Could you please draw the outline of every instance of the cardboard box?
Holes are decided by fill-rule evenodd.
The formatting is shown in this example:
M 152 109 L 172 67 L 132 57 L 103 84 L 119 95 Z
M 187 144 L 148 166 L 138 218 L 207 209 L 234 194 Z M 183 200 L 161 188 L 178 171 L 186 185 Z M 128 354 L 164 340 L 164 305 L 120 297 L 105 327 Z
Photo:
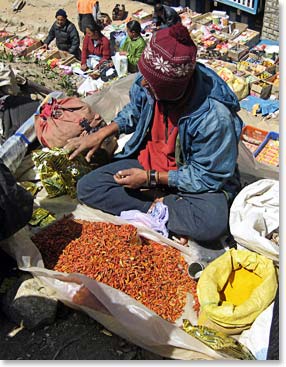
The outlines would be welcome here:
M 33 51 L 37 49 L 41 46 L 42 46 L 42 45 L 41 41 L 35 40 L 35 43 L 25 49 L 19 56 L 26 56 Z M 13 53 L 13 49 L 9 48 L 5 46 L 4 46 L 7 53 Z
M 211 68 L 212 69 L 216 70 L 222 68 L 226 68 L 234 72 L 236 71 L 236 65 L 233 63 L 226 62 L 222 60 L 211 60 L 211 59 L 206 61 L 205 65 Z
M 0 33 L 0 42 L 5 42 L 7 39 L 15 37 L 15 35 L 4 30 L 1 30 Z
M 254 75 L 258 75 L 266 70 L 266 67 L 262 65 L 262 60 L 258 55 L 250 53 L 248 53 L 240 59 L 238 65 L 237 64 L 238 70 L 240 70 L 245 71 Z
M 230 22 L 229 26 L 225 27 L 222 29 L 222 33 L 230 40 L 234 39 L 247 29 L 248 25 L 244 23 L 236 22 Z
M 266 67 L 266 71 L 273 75 L 276 74 L 276 65 L 273 60 L 262 57 L 262 64 Z
M 271 84 L 267 82 L 256 81 L 252 83 L 251 82 L 250 91 L 250 95 L 259 97 L 260 98 L 264 99 L 268 99 L 271 93 L 272 86 Z
M 258 79 L 263 81 L 267 81 L 267 79 L 268 79 L 273 75 L 271 74 L 267 71 L 266 70 L 263 72 L 258 74 L 257 77 Z
M 199 24 L 202 25 L 207 25 L 212 23 L 213 21 L 213 16 L 211 12 L 210 12 L 203 14 L 194 18 L 193 20 L 194 22 Z
M 240 35 L 233 38 L 234 41 L 239 43 L 245 46 L 247 46 L 251 49 L 253 47 L 259 42 L 260 38 L 260 33 L 256 31 L 249 29 L 247 29 L 240 34 Z
M 228 49 L 227 56 L 232 60 L 237 62 L 238 61 L 242 59 L 245 55 L 249 53 L 249 47 L 240 45 L 236 45 Z
M 143 9 L 139 9 L 133 13 L 132 14 L 132 18 L 133 20 L 137 20 L 139 23 L 143 23 L 147 21 L 152 20 L 153 16 L 153 14 L 152 13 L 148 13 L 144 10 Z
M 61 65 L 69 66 L 74 63 L 78 62 L 78 61 L 75 57 L 75 56 L 68 54 L 71 55 L 67 57 L 63 59 L 62 58 Z
M 279 95 L 280 83 L 277 83 L 273 84 L 274 81 L 278 78 L 279 78 L 279 73 L 276 73 L 276 74 L 267 79 L 266 81 L 272 85 L 271 95 L 273 95 L 278 99 L 279 99 Z

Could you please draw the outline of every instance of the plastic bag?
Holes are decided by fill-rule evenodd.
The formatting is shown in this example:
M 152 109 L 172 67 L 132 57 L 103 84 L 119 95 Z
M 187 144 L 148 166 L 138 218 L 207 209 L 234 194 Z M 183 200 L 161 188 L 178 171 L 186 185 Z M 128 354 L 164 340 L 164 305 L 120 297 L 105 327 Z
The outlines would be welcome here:
M 87 77 L 83 83 L 79 86 L 77 90 L 78 94 L 85 96 L 102 88 L 104 82 L 100 80 L 99 79 L 95 80 L 90 77 Z
M 230 216 L 229 221 L 230 231 L 234 238 L 241 246 L 264 255 L 279 263 L 279 246 L 274 242 L 265 237 L 279 226 L 279 181 L 267 179 L 262 179 L 251 184 L 243 188 L 234 200 L 230 210 Z
M 221 68 L 217 73 L 228 85 L 236 95 L 238 99 L 239 100 L 240 100 L 246 97 L 249 93 L 249 86 L 247 82 L 246 82 L 244 78 L 236 76 L 230 70 L 226 68 Z
M 125 55 L 120 55 L 119 51 L 118 53 L 117 51 L 113 57 L 112 55 L 112 60 L 114 64 L 114 66 L 119 77 L 120 77 L 128 73 L 128 63 L 127 56 Z
M 131 342 L 160 355 L 170 358 L 190 360 L 195 359 L 209 360 L 214 359 L 225 359 L 225 357 L 216 352 L 195 338 L 189 335 L 181 329 L 182 322 L 174 324 L 163 319 L 143 305 L 124 293 L 118 290 L 80 274 L 65 274 L 45 269 L 41 256 L 37 248 L 30 239 L 30 233 L 24 229 L 5 243 L 5 250 L 16 258 L 19 268 L 29 272 L 56 291 L 58 299 L 68 306 L 85 312 L 109 330 Z M 126 224 L 126 222 L 106 213 L 79 205 L 73 213 L 75 217 L 87 220 L 98 221 L 106 221 L 117 224 Z M 139 234 L 167 246 L 173 246 L 184 254 L 186 261 L 191 261 L 191 252 L 188 248 L 178 244 L 145 227 L 136 226 Z M 191 306 L 185 310 L 183 316 L 196 323 Z
M 35 150 L 32 158 L 39 173 L 40 179 L 47 192 L 50 197 L 54 197 L 67 194 L 72 198 L 76 197 L 76 185 L 78 180 L 84 175 L 88 173 L 92 170 L 92 166 L 87 162 L 82 154 L 78 155 L 75 159 L 69 161 L 69 153 L 63 149 L 59 148 L 55 148 L 51 149 L 47 148 L 43 148 L 42 150 Z
M 97 111 L 101 115 L 105 121 L 111 121 L 122 109 L 130 100 L 129 95 L 129 91 L 132 84 L 135 78 L 135 74 L 130 74 L 125 77 L 114 81 L 109 85 L 105 85 L 104 89 L 103 89 L 98 93 L 86 97 L 83 100 L 90 105 L 92 109 Z
M 263 256 L 247 250 L 239 250 L 231 249 L 224 254 L 216 259 L 205 268 L 200 277 L 198 282 L 197 289 L 198 296 L 201 307 L 200 311 L 199 324 L 211 327 L 219 331 L 223 331 L 228 334 L 237 334 L 243 330 L 249 329 L 256 318 L 261 313 L 272 303 L 275 297 L 278 285 L 277 278 L 277 272 L 272 260 Z M 248 271 L 252 282 L 252 277 L 260 278 L 261 283 L 254 287 L 246 286 L 246 278 L 244 284 L 235 286 L 234 280 L 236 276 L 234 273 L 242 269 Z M 222 296 L 226 293 L 226 285 L 230 283 L 237 295 L 243 300 L 242 303 L 234 305 L 230 298 Z
M 20 89 L 18 85 L 17 86 L 17 81 L 13 70 L 10 65 L 5 65 L 5 64 L 1 62 L 0 65 L 0 86 L 1 94 L 5 95 L 6 94 L 13 95 L 17 95 L 20 91 Z

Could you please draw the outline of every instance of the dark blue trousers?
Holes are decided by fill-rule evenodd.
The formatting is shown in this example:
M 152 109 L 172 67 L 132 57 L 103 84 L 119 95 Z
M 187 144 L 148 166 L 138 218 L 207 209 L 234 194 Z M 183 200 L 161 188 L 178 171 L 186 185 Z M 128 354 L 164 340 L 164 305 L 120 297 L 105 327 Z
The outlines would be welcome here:
M 228 228 L 229 210 L 227 200 L 224 193 L 208 193 L 188 194 L 180 192 L 172 193 L 165 192 L 164 197 L 164 204 L 168 206 L 169 214 L 169 219 L 167 226 L 170 232 L 179 236 L 187 236 L 198 242 L 205 242 L 214 241 L 228 232 Z M 117 184 L 112 176 L 120 170 L 132 168 L 142 168 L 137 159 L 125 159 L 119 160 L 98 168 L 81 178 L 78 183 L 77 188 L 78 199 L 86 205 L 114 215 L 120 215 L 121 211 L 136 210 L 146 213 L 150 207 L 153 201 L 144 191 L 129 189 Z

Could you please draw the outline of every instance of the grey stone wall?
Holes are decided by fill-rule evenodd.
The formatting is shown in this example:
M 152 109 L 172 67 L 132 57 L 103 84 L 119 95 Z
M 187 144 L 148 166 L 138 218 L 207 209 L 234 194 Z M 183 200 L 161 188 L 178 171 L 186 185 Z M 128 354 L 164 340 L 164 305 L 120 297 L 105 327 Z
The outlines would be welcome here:
M 265 0 L 265 4 L 264 15 L 262 32 L 261 37 L 263 39 L 278 40 L 279 38 L 279 0 Z

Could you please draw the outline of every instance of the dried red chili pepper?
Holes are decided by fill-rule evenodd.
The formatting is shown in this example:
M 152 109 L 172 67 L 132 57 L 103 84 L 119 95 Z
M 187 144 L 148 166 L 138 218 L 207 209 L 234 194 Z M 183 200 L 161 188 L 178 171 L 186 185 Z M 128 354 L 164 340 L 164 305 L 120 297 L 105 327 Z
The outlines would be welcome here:
M 32 239 L 40 250 L 46 267 L 62 272 L 71 273 L 80 273 L 122 291 L 135 299 L 168 321 L 175 322 L 182 314 L 186 303 L 188 291 L 192 294 L 194 299 L 193 309 L 199 312 L 199 304 L 196 292 L 196 282 L 189 277 L 187 271 L 188 265 L 178 250 L 138 236 L 137 229 L 132 225 L 116 225 L 111 223 L 82 221 L 64 218 L 35 235 Z

